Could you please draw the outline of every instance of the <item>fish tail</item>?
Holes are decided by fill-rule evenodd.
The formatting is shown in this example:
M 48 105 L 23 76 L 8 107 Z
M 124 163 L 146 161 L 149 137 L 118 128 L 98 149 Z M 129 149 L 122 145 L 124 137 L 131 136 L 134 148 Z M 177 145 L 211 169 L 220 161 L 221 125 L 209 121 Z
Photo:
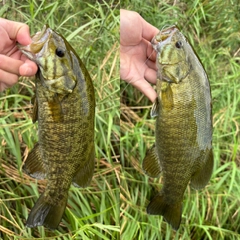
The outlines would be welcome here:
M 67 202 L 67 196 L 63 199 L 57 204 L 53 205 L 47 202 L 43 192 L 32 209 L 29 215 L 26 223 L 26 227 L 32 228 L 33 227 L 40 226 L 44 226 L 50 229 L 56 229 L 58 226 L 60 222 L 66 206 Z
M 181 220 L 182 208 L 182 204 L 183 203 L 179 202 L 172 204 L 167 201 L 162 193 L 158 194 L 160 195 L 155 196 L 151 202 L 149 204 L 147 208 L 147 213 L 153 215 L 162 215 L 167 222 L 171 225 L 173 229 L 178 230 Z

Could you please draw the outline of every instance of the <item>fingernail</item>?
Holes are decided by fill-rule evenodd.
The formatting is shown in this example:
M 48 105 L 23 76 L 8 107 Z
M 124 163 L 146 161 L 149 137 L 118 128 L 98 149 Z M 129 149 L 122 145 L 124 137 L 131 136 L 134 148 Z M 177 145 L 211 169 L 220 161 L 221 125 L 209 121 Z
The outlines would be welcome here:
M 28 76 L 34 75 L 31 73 L 33 73 L 32 69 L 29 67 L 28 66 L 25 72 L 25 75 Z

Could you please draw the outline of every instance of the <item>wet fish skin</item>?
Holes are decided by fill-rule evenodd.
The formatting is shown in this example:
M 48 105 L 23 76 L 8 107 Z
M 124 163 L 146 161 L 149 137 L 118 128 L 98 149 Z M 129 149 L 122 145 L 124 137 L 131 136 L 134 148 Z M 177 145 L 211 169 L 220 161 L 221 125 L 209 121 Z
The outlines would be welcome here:
M 35 35 L 31 44 L 27 46 L 19 46 L 22 52 L 26 54 L 29 58 L 37 63 L 39 69 L 36 80 L 36 93 L 34 105 L 34 111 L 33 122 L 38 121 L 38 131 L 39 141 L 30 153 L 24 165 L 25 172 L 38 179 L 47 178 L 47 185 L 45 190 L 41 195 L 32 209 L 27 220 L 26 227 L 33 227 L 42 225 L 51 229 L 56 229 L 60 222 L 66 206 L 68 197 L 68 193 L 71 183 L 78 187 L 85 187 L 90 184 L 94 170 L 94 128 L 95 106 L 94 88 L 89 73 L 74 50 L 64 38 L 45 25 L 43 30 Z
M 169 224 L 176 230 L 179 228 L 181 220 L 183 195 L 188 184 L 191 180 L 191 186 L 196 189 L 201 189 L 207 184 L 211 176 L 213 167 L 212 134 L 211 92 L 209 82 L 206 74 L 200 62 L 189 43 L 177 27 L 173 26 L 160 32 L 152 41 L 153 46 L 157 53 L 157 90 L 158 96 L 152 109 L 151 115 L 156 116 L 155 139 L 155 148 L 151 151 L 156 154 L 147 155 L 143 161 L 143 167 L 145 171 L 149 176 L 156 177 L 160 170 L 162 170 L 163 178 L 163 186 L 159 194 L 152 199 L 147 208 L 148 214 L 162 215 Z M 150 169 L 155 169 L 153 173 Z M 159 169 L 157 172 L 155 168 Z

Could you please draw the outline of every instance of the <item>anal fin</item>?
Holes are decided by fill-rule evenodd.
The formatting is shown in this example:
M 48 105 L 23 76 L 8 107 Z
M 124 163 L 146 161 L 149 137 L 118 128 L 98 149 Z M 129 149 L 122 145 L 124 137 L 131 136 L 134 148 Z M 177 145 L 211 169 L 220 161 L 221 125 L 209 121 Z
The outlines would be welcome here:
M 43 161 L 41 157 L 40 150 L 38 142 L 30 152 L 27 158 L 23 167 L 23 170 L 30 176 L 37 179 L 44 179 L 46 174 Z
M 160 160 L 159 160 L 156 149 L 155 145 L 154 143 L 150 150 L 148 150 L 146 155 L 143 161 L 143 162 L 142 166 L 145 173 L 149 176 L 154 178 L 158 177 L 161 172 Z

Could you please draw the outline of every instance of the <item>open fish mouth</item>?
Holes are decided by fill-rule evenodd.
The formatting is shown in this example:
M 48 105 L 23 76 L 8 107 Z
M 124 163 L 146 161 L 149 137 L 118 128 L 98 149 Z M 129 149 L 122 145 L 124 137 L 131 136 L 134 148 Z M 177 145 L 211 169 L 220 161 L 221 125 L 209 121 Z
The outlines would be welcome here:
M 38 57 L 44 48 L 45 43 L 47 42 L 52 32 L 52 30 L 46 25 L 45 25 L 42 30 L 43 31 L 38 32 L 34 35 L 32 37 L 32 43 L 26 46 L 19 44 L 18 45 L 19 50 L 25 54 L 31 60 L 36 62 Z
M 151 43 L 155 51 L 160 52 L 161 48 L 166 44 L 170 43 L 171 41 L 171 39 L 175 32 L 179 30 L 178 29 L 175 25 L 173 26 L 172 26 L 160 31 L 152 40 Z

